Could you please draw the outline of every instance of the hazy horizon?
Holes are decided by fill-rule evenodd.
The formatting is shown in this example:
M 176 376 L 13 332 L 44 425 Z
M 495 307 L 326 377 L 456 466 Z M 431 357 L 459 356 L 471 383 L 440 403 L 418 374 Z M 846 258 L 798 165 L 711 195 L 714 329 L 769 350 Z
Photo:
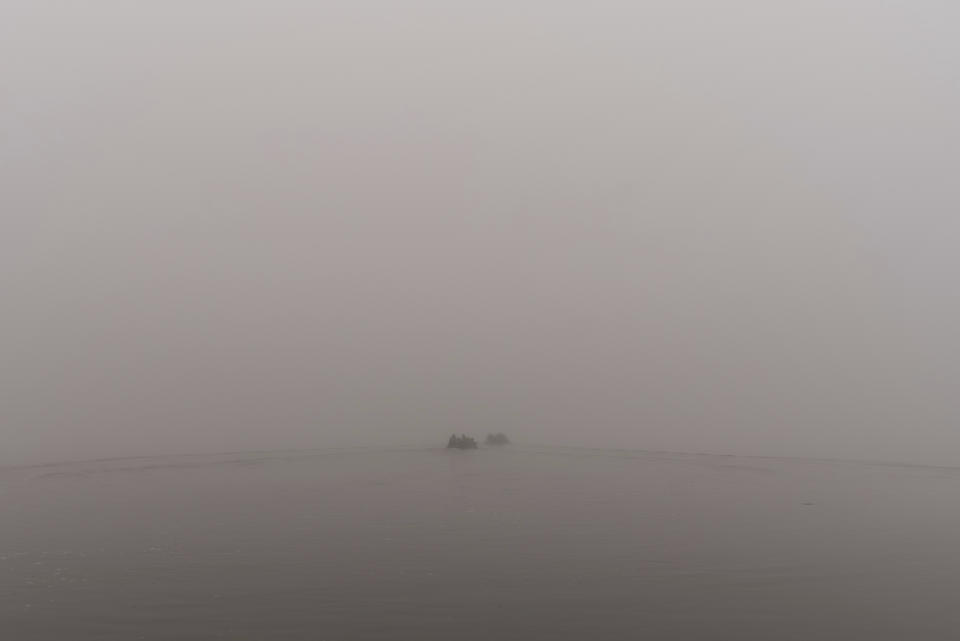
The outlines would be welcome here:
M 0 7 L 0 280 L 4 320 L 0 334 L 0 465 L 119 456 L 388 444 L 442 444 L 449 432 L 505 432 L 518 441 L 559 445 L 960 464 L 960 307 L 955 296 L 960 195 L 955 176 L 960 147 L 957 6 L 934 0 L 905 3 L 658 0 L 642 3 L 488 2 L 469 7 L 438 2 L 157 2 L 5 0 Z

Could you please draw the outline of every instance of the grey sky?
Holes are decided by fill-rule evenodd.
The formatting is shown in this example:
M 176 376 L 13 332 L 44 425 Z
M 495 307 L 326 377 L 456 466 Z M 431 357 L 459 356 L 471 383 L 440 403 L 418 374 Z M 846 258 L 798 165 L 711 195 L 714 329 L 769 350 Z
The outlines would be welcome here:
M 957 292 L 960 135 L 959 9 L 948 1 L 826 1 L 477 2 L 0 0 L 0 301 L 0 463 L 129 454 L 380 443 L 439 443 L 448 432 L 502 430 L 528 441 L 706 451 L 960 462 L 960 309 Z

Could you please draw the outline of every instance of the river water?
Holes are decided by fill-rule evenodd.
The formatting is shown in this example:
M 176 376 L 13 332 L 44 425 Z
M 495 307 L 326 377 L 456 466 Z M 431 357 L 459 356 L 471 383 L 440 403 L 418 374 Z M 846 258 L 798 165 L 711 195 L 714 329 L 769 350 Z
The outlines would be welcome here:
M 582 640 L 586 639 L 833 640 L 953 639 L 960 628 L 960 469 L 859 463 L 511 446 L 465 452 L 436 449 L 363 449 L 112 460 L 25 468 L 0 468 L 0 638 L 13 641 L 248 640 Z

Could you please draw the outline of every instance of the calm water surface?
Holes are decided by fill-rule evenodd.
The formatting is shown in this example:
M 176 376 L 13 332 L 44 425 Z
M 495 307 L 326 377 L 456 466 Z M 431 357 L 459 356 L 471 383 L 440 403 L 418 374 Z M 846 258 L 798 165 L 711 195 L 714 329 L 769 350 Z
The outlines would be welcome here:
M 587 450 L 512 447 L 470 452 L 435 450 L 361 450 L 124 460 L 0 470 L 0 638 L 19 641 L 238 640 L 562 640 L 605 639 L 858 640 L 953 639 L 960 628 L 960 469 Z

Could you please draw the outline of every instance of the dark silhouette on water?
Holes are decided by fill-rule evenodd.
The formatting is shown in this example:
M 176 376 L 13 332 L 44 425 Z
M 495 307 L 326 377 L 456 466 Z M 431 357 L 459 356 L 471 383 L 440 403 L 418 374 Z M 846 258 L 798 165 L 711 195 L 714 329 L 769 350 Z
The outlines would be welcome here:
M 503 433 L 491 433 L 487 435 L 485 440 L 485 444 L 495 446 L 506 445 L 510 444 L 508 437 Z
M 477 441 L 473 438 L 465 435 L 458 436 L 454 433 L 449 439 L 447 447 L 449 449 L 478 449 Z

